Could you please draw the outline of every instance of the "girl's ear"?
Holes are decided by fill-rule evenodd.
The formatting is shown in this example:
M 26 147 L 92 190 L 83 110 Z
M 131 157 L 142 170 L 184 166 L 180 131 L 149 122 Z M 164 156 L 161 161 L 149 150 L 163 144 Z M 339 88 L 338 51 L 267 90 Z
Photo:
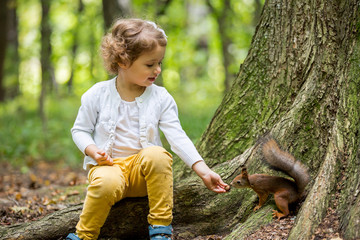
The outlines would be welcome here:
M 118 62 L 119 63 L 117 63 L 119 67 L 123 69 L 127 69 L 129 64 L 126 64 Z

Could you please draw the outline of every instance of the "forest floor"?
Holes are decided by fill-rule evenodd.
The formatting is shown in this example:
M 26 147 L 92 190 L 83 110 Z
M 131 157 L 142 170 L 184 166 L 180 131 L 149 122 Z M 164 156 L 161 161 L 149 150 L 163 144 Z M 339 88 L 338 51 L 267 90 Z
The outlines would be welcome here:
M 85 185 L 87 181 L 86 171 L 76 170 L 43 162 L 22 170 L 14 169 L 10 164 L 0 163 L 0 225 L 4 226 L 37 220 L 51 213 L 62 209 L 74 204 L 81 203 L 84 199 L 86 189 Z M 271 223 L 261 228 L 246 238 L 248 240 L 275 240 L 286 239 L 297 217 L 291 216 L 287 218 L 279 220 L 275 220 Z M 339 234 L 339 221 L 335 212 L 331 209 L 329 209 L 326 217 L 313 235 L 312 240 L 318 240 L 327 239 L 338 240 L 342 239 Z M 176 231 L 176 226 L 174 226 L 174 240 L 219 240 L 223 239 L 223 235 L 210 235 L 206 236 L 190 237 Z

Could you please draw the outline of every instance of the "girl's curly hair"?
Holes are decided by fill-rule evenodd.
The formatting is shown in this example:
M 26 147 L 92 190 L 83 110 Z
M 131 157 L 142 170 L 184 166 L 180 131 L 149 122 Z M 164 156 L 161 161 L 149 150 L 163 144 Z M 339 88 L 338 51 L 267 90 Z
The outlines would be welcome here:
M 166 46 L 167 42 L 167 38 L 164 31 L 153 22 L 147 21 L 140 19 L 118 19 L 113 25 L 110 32 L 103 37 L 101 45 L 101 53 L 106 69 L 112 74 L 118 74 L 119 64 L 127 65 L 128 64 L 132 64 L 142 53 L 154 50 L 157 45 Z

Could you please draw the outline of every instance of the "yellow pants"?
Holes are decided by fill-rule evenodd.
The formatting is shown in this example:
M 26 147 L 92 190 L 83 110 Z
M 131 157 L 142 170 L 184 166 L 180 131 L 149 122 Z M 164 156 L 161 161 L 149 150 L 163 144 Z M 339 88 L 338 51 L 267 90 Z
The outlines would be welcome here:
M 149 202 L 149 208 L 148 223 L 154 225 L 170 225 L 172 220 L 173 195 L 172 156 L 163 147 L 153 146 L 141 150 L 138 154 L 125 158 L 115 158 L 113 166 L 95 166 L 91 168 L 88 175 L 89 183 L 86 197 L 80 219 L 76 227 L 79 238 L 84 239 L 97 239 L 101 228 L 105 222 L 111 208 L 115 203 L 126 197 L 139 197 L 148 196 Z

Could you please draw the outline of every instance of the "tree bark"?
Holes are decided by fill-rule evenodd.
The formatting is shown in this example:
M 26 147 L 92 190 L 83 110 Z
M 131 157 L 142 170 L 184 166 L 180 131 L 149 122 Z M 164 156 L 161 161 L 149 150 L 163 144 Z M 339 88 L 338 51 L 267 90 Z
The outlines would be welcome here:
M 360 189 L 359 167 L 360 163 L 360 67 L 360 47 L 359 38 L 360 15 L 359 0 L 337 1 L 314 0 L 310 1 L 267 0 L 265 4 L 248 56 L 240 68 L 240 72 L 231 89 L 225 96 L 213 119 L 197 147 L 210 166 L 228 183 L 240 172 L 242 165 L 246 165 L 250 173 L 268 173 L 275 175 L 277 171 L 269 170 L 260 160 L 261 152 L 256 142 L 259 137 L 268 134 L 276 138 L 284 150 L 288 151 L 308 166 L 312 179 L 306 190 L 307 196 L 297 214 L 296 222 L 287 239 L 310 239 L 329 209 L 334 209 L 340 220 L 340 231 L 342 239 L 359 239 Z M 257 200 L 256 194 L 251 190 L 231 190 L 228 194 L 217 195 L 207 190 L 194 173 L 184 169 L 184 163 L 174 161 L 175 178 L 174 191 L 175 203 L 173 224 L 177 231 L 186 232 L 192 236 L 206 235 L 220 233 L 227 235 L 224 239 L 243 239 L 261 226 L 272 221 L 271 210 L 276 207 L 272 198 L 256 212 L 252 212 Z M 127 214 L 117 215 L 117 219 L 105 226 L 101 231 L 108 231 L 114 223 L 120 224 L 134 219 L 131 211 Z M 138 219 L 129 225 L 138 226 Z M 110 235 L 115 239 L 119 236 L 115 233 Z M 136 227 L 137 231 L 146 227 Z M 133 230 L 123 230 L 129 233 Z

